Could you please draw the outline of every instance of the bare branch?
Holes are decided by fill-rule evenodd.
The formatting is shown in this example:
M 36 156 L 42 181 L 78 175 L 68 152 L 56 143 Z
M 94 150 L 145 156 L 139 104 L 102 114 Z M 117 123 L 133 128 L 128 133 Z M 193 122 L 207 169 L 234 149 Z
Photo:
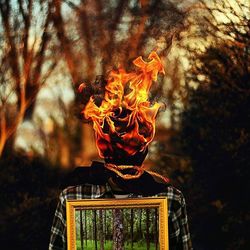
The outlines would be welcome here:
M 18 0 L 19 8 L 20 11 L 22 15 L 24 23 L 24 30 L 22 35 L 23 49 L 23 57 L 25 62 L 28 56 L 28 51 L 29 33 L 31 23 L 32 13 L 32 9 L 33 1 L 31 0 L 29 0 L 28 7 L 28 12 L 25 13 L 25 11 L 23 7 L 23 0 Z
M 44 75 L 42 80 L 40 82 L 42 83 L 39 85 L 43 86 L 46 82 L 53 72 L 56 66 L 57 66 L 57 62 L 53 62 L 52 65 L 51 65 L 49 70 L 47 70 L 47 71 Z
M 11 11 L 10 2 L 7 0 L 3 0 L 3 2 L 0 2 L 0 11 L 2 19 L 4 31 L 7 42 L 9 45 L 10 46 L 9 55 L 8 57 L 10 61 L 10 65 L 9 65 L 12 71 L 13 79 L 14 77 L 17 86 L 21 85 L 20 84 L 20 70 L 18 64 L 18 55 L 16 46 L 14 42 L 14 34 L 12 33 L 10 21 L 10 15 Z
M 38 39 L 36 32 L 35 37 L 31 37 L 31 32 L 35 24 L 32 21 L 34 6 L 33 0 L 17 0 L 17 5 L 12 5 L 13 3 L 7 0 L 0 0 L 0 10 L 1 20 L 3 24 L 3 42 L 6 48 L 2 51 L 0 56 L 1 60 L 1 86 L 6 85 L 6 89 L 8 89 L 4 95 L 1 95 L 1 105 L 4 111 L 1 114 L 0 121 L 1 125 L 0 144 L 0 156 L 4 148 L 6 143 L 10 138 L 14 138 L 18 126 L 22 123 L 23 119 L 30 118 L 27 114 L 32 115 L 34 108 L 34 102 L 42 85 L 41 79 L 45 80 L 51 73 L 55 66 L 56 60 L 52 59 L 52 64 L 48 68 L 47 74 L 42 73 L 42 67 L 45 62 L 45 57 L 49 42 L 51 37 L 48 34 L 48 28 L 51 21 L 51 17 L 48 13 L 43 16 L 44 20 L 44 29 Z M 17 97 L 17 103 L 9 103 L 8 99 L 14 92 Z M 14 109 L 14 113 L 11 118 L 6 110 L 10 107 Z M 20 15 L 19 17 L 15 9 L 18 8 Z M 38 0 L 36 3 L 41 4 Z
M 87 55 L 88 60 L 87 71 L 87 78 L 90 79 L 93 77 L 94 64 L 93 57 L 93 53 L 91 45 L 92 43 L 92 38 L 91 33 L 89 20 L 85 9 L 86 5 L 82 4 L 80 10 L 78 11 L 77 12 L 80 28 L 81 34 L 82 35 L 85 47 L 85 51 Z
M 51 16 L 48 14 L 46 19 L 44 27 L 41 41 L 40 48 L 37 53 L 36 60 L 36 65 L 33 76 L 33 83 L 34 85 L 38 85 L 40 76 L 41 74 L 41 69 L 44 62 L 45 52 L 46 49 L 49 41 L 50 35 L 49 37 L 48 30 L 48 26 L 51 20 Z
M 128 3 L 128 1 L 126 0 L 120 0 L 114 12 L 115 14 L 114 20 L 113 21 L 110 26 L 109 35 L 109 41 L 105 49 L 103 50 L 107 52 L 107 55 L 104 54 L 104 58 L 109 58 L 108 54 L 109 55 L 111 55 L 114 53 L 115 43 L 115 33 L 117 30 L 122 18 L 124 10 L 125 10 Z M 104 65 L 103 72 L 107 71 L 106 70 L 105 65 L 106 65 L 104 61 Z
M 53 20 L 55 27 L 57 31 L 57 36 L 59 41 L 60 41 L 63 51 L 64 56 L 70 73 L 73 80 L 74 84 L 78 83 L 79 79 L 76 72 L 75 67 L 76 69 L 75 64 L 73 58 L 74 58 L 74 54 L 70 44 L 70 40 L 67 37 L 65 33 L 64 24 L 63 19 L 61 13 L 61 1 L 59 0 L 54 0 L 52 1 L 53 5 L 50 7 L 52 7 L 53 15 Z

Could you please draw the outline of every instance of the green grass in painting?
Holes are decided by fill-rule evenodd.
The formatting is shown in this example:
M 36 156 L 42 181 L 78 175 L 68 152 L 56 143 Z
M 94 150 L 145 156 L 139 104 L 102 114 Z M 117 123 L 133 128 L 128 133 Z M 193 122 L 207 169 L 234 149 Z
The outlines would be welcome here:
M 146 242 L 134 242 L 133 246 L 133 250 L 143 250 L 147 249 L 146 244 Z M 95 246 L 94 241 L 88 240 L 87 243 L 87 245 L 85 241 L 84 242 L 84 250 L 94 250 L 95 248 Z M 112 241 L 106 241 L 105 244 L 105 250 L 111 250 L 112 248 Z M 131 245 L 132 244 L 125 244 L 125 250 L 132 250 Z M 81 250 L 81 244 L 80 240 L 77 240 L 77 250 Z M 150 246 L 150 250 L 155 250 L 155 245 L 151 243 Z M 100 249 L 100 245 L 98 241 L 97 248 L 98 249 Z
M 95 245 L 94 241 L 88 240 L 86 245 L 86 241 L 84 241 L 84 248 L 82 249 L 87 250 L 93 250 L 95 249 Z M 112 241 L 106 241 L 105 245 L 105 249 L 112 249 Z M 81 250 L 81 244 L 80 240 L 77 240 L 77 250 Z M 100 249 L 100 245 L 98 241 L 97 244 L 97 249 Z

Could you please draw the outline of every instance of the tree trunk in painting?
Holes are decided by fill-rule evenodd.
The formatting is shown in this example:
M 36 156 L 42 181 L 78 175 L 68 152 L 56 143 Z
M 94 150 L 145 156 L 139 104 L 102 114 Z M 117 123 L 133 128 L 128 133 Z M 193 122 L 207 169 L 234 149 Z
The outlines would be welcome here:
M 158 239 L 159 241 L 158 236 L 159 238 L 158 233 L 158 229 L 159 231 L 158 226 L 158 210 L 159 209 L 155 208 L 155 212 L 154 225 L 154 234 L 155 240 L 154 238 L 155 242 L 155 249 L 157 250 L 158 248 Z
M 88 236 L 89 242 L 93 240 L 93 221 L 91 218 L 89 223 L 89 218 L 91 214 L 92 211 L 87 214 L 88 222 L 87 227 L 88 225 Z
M 93 229 L 94 234 L 94 238 L 95 250 L 97 250 L 97 214 L 96 210 L 93 211 L 94 219 L 94 227 L 93 225 L 94 231 Z
M 88 211 L 84 210 L 84 214 L 85 228 L 85 244 L 87 248 L 88 233 L 87 222 L 87 212 Z
M 135 210 L 131 209 L 130 220 L 131 232 L 130 230 L 131 236 L 131 249 L 133 249 L 133 242 L 134 234 L 133 236 L 134 232 L 134 211 Z
M 103 210 L 100 209 L 99 212 L 99 236 L 100 246 L 100 250 L 104 250 L 104 237 L 105 233 L 104 235 L 103 219 Z
M 142 232 L 142 209 L 139 209 L 139 235 L 141 239 L 143 237 Z
M 104 233 L 104 245 L 106 242 L 106 237 L 107 233 L 106 226 L 107 221 L 106 220 L 106 210 L 104 210 L 104 222 L 102 223 L 104 223 L 103 227 Z
M 123 226 L 122 210 L 120 209 L 114 209 L 113 212 L 113 250 L 123 250 L 124 248 L 124 243 Z
M 151 249 L 150 248 L 150 241 L 149 234 L 150 220 L 150 210 L 148 209 L 146 209 L 146 238 L 147 250 Z
M 112 225 L 113 223 L 111 222 L 112 218 L 113 217 L 107 216 L 110 214 L 106 212 L 108 211 L 105 210 L 105 233 L 106 237 L 105 235 L 105 240 L 110 240 L 112 237 L 112 232 L 110 230 L 111 227 L 110 224 Z
M 80 236 L 81 246 L 81 250 L 84 250 L 84 236 L 83 223 L 83 219 L 82 212 L 84 211 L 80 210 Z

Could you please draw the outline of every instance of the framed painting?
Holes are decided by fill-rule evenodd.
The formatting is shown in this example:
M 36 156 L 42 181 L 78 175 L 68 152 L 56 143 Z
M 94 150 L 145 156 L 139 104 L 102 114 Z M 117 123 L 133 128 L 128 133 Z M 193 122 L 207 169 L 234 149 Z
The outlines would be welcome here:
M 168 250 L 168 222 L 167 197 L 154 197 L 146 198 L 109 199 L 95 199 L 73 200 L 68 200 L 66 204 L 67 228 L 67 240 L 68 250 L 133 250 Z

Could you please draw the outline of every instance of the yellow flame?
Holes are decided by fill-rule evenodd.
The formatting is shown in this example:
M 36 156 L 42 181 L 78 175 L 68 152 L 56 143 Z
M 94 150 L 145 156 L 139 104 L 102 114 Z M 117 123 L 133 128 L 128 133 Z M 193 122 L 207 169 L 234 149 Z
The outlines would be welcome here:
M 101 157 L 114 153 L 116 149 L 123 150 L 129 155 L 133 155 L 139 151 L 143 151 L 153 139 L 155 132 L 155 118 L 161 105 L 158 103 L 151 105 L 148 99 L 151 86 L 153 82 L 157 80 L 158 73 L 165 73 L 161 61 L 156 52 L 153 52 L 148 56 L 149 62 L 144 61 L 141 56 L 137 58 L 132 62 L 136 67 L 136 71 L 128 73 L 123 69 L 120 68 L 118 71 L 111 71 L 108 75 L 104 98 L 100 106 L 96 105 L 94 97 L 92 95 L 83 112 L 85 118 L 93 121 L 93 127 L 95 131 L 97 147 Z

